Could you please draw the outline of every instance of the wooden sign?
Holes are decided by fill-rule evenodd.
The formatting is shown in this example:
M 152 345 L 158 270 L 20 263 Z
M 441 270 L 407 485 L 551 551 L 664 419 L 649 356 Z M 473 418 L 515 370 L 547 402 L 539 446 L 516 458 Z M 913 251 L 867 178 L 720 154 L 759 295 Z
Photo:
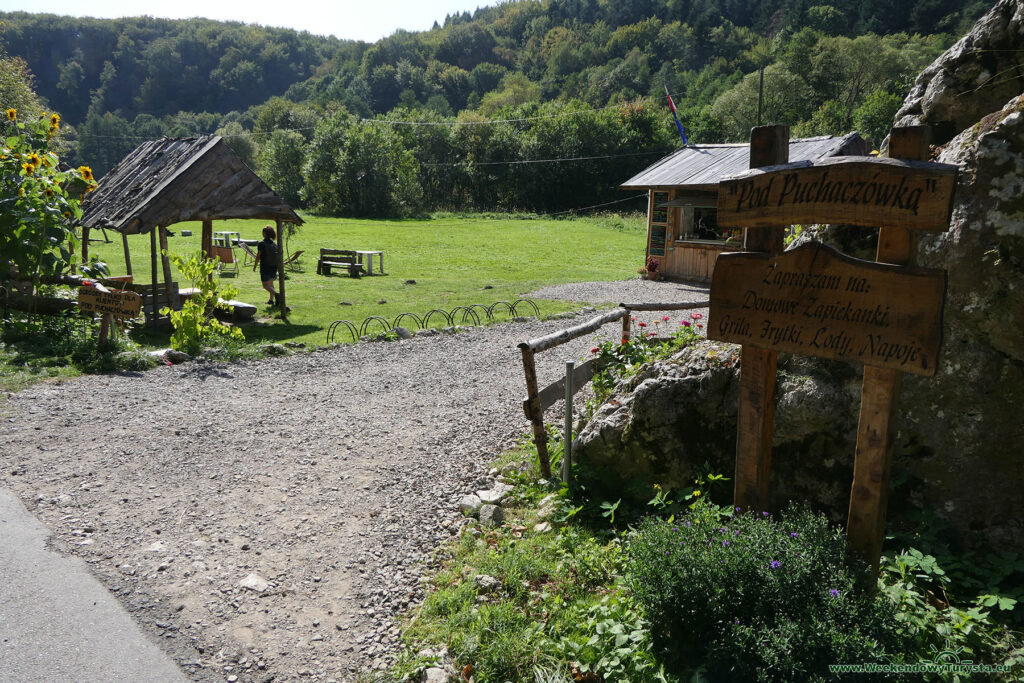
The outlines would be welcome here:
M 871 157 L 833 157 L 813 162 L 808 161 L 759 168 L 723 180 L 720 185 L 718 205 L 718 224 L 725 226 L 750 227 L 771 227 L 827 222 L 870 227 L 896 227 L 914 230 L 947 231 L 952 208 L 952 200 L 958 167 L 954 165 Z
M 80 287 L 78 291 L 78 304 L 80 311 L 93 312 L 121 317 L 133 318 L 137 316 L 141 309 L 142 297 L 134 292 L 123 290 L 105 290 L 105 288 L 91 287 Z
M 942 337 L 942 313 L 945 297 L 946 271 L 895 266 L 854 259 L 818 242 L 772 257 L 763 253 L 720 254 L 713 274 L 708 330 L 708 338 L 774 350 L 854 362 L 928 376 L 934 375 Z

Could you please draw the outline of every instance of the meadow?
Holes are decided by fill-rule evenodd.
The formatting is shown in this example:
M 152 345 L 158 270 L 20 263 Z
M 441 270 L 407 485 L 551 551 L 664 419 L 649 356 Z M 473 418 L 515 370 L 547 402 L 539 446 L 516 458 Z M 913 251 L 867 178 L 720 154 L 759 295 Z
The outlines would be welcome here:
M 237 248 L 238 274 L 222 273 L 222 283 L 239 289 L 238 299 L 258 306 L 257 322 L 242 326 L 247 343 L 296 342 L 312 345 L 324 345 L 328 326 L 337 319 L 351 320 L 357 327 L 367 316 L 380 316 L 392 321 L 404 311 L 422 316 L 432 309 L 513 301 L 540 287 L 569 282 L 619 280 L 634 277 L 644 258 L 645 221 L 642 215 L 620 216 L 614 214 L 591 218 L 565 219 L 442 215 L 420 220 L 361 220 L 302 216 L 306 222 L 284 241 L 286 253 L 304 252 L 288 272 L 286 295 L 290 310 L 287 322 L 281 320 L 278 310 L 266 304 L 267 296 L 251 266 L 242 266 L 244 253 Z M 353 278 L 338 268 L 329 277 L 315 274 L 319 248 L 384 251 L 384 275 Z M 127 273 L 120 236 L 108 230 L 111 242 L 102 242 L 102 234 L 93 232 L 88 251 L 107 263 L 111 276 Z M 185 222 L 170 226 L 169 251 L 186 257 L 200 249 L 201 224 Z M 150 283 L 149 235 L 134 235 L 127 238 L 136 283 Z M 236 220 L 214 222 L 214 232 L 235 231 L 244 239 L 259 239 L 266 221 Z M 543 316 L 579 307 L 575 302 L 536 300 Z M 339 332 L 339 342 L 351 339 L 346 332 Z M 431 326 L 444 324 L 434 315 Z

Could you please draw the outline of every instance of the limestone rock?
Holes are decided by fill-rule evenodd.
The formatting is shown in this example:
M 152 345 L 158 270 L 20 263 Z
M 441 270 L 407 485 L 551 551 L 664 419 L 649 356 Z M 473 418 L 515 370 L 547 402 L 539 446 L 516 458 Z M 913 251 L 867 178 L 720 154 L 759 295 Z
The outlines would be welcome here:
M 450 675 L 443 669 L 438 667 L 430 667 L 425 671 L 423 679 L 424 683 L 448 683 L 451 679 Z
M 498 579 L 488 575 L 478 575 L 474 578 L 474 582 L 479 589 L 484 593 L 489 593 L 494 591 L 500 587 L 501 583 Z
M 938 142 L 943 143 L 979 121 L 993 111 L 998 111 L 1006 101 L 1020 93 L 1020 79 L 1005 77 L 1010 73 L 1019 73 L 1024 60 L 1020 47 L 1024 42 L 1024 4 L 1019 0 L 999 0 L 986 15 L 979 20 L 970 33 L 945 52 L 920 74 L 896 117 L 897 125 L 931 124 L 937 127 Z
M 237 583 L 238 587 L 247 589 L 261 593 L 267 590 L 270 584 L 265 578 L 256 573 L 251 573 Z
M 488 527 L 499 527 L 504 520 L 504 513 L 501 507 L 494 505 L 482 505 L 479 513 L 481 525 Z
M 479 513 L 482 503 L 482 501 L 480 497 L 474 494 L 468 494 L 462 498 L 459 504 L 459 509 L 465 516 L 475 516 Z

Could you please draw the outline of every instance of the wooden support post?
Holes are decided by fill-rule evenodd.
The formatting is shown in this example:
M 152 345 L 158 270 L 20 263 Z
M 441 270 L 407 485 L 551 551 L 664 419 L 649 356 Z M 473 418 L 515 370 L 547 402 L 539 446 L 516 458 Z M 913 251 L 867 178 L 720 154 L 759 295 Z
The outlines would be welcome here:
M 127 238 L 127 234 L 122 233 L 123 248 L 124 252 L 126 267 L 126 272 L 129 276 L 133 275 L 131 260 Z
M 155 326 L 158 314 L 160 308 L 158 300 L 158 266 L 157 237 L 157 228 L 155 225 L 150 232 L 151 260 L 151 277 L 152 297 L 151 324 Z
M 282 229 L 283 225 L 282 220 L 278 219 L 275 221 L 279 248 L 277 250 L 279 286 L 278 303 L 282 320 L 287 321 L 288 308 L 286 304 L 284 259 L 283 238 Z
M 877 574 L 884 534 L 891 467 L 896 408 L 899 398 L 901 374 L 895 370 L 866 366 L 864 370 L 853 479 L 847 525 L 847 540 L 851 552 L 869 565 L 873 573 Z M 915 240 L 907 228 L 884 228 L 880 230 L 876 258 L 878 262 L 899 265 L 914 265 Z M 929 156 L 929 130 L 926 125 L 891 129 L 889 152 L 890 157 L 908 160 L 927 160 Z
M 630 339 L 631 329 L 631 315 L 632 311 L 630 309 L 626 309 L 626 315 L 622 319 L 622 340 L 624 341 Z
M 82 226 L 82 265 L 88 263 L 88 250 L 89 236 L 90 228 L 87 226 Z
M 767 510 L 769 502 L 770 487 L 769 483 L 772 437 L 774 429 L 774 406 L 777 362 L 777 352 L 745 345 L 741 351 L 740 388 L 737 421 L 736 467 L 734 485 L 734 505 L 746 509 Z M 750 168 L 788 163 L 789 131 L 787 126 L 763 126 L 751 130 L 750 157 Z M 784 249 L 784 228 L 745 229 L 744 240 L 746 250 L 778 254 Z
M 159 226 L 159 238 L 161 253 L 161 259 L 164 277 L 167 293 L 167 303 L 170 308 L 174 310 L 181 310 L 180 301 L 178 296 L 172 289 L 172 283 L 173 281 L 169 257 L 167 256 L 168 246 L 167 233 L 166 226 Z
M 201 237 L 201 249 L 207 259 L 214 259 L 212 240 L 212 220 L 202 220 Z
M 108 343 L 108 336 L 112 329 L 113 325 L 113 315 L 108 313 L 103 313 L 101 319 L 98 342 L 98 350 L 102 352 L 106 347 Z
M 538 454 L 538 458 L 542 476 L 550 480 L 551 474 L 549 456 L 547 448 L 546 434 L 543 419 L 543 413 L 540 402 L 534 355 L 534 351 L 527 346 L 520 345 L 526 382 L 529 408 L 529 417 L 533 426 L 534 439 Z

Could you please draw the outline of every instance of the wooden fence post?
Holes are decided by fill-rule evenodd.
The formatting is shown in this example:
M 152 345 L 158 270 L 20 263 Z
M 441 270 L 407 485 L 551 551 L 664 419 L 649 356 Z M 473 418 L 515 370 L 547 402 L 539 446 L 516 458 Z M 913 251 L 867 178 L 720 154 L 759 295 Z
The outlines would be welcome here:
M 870 566 L 873 573 L 877 574 L 884 534 L 891 467 L 896 408 L 898 402 L 902 374 L 895 370 L 866 365 L 864 369 L 853 478 L 847 524 L 847 539 L 850 550 Z M 876 260 L 881 263 L 900 265 L 913 265 L 916 241 L 910 230 L 903 228 L 881 228 L 879 234 Z M 929 156 L 929 128 L 925 126 L 912 126 L 891 129 L 889 157 L 908 160 L 927 160 Z
M 737 421 L 736 465 L 734 487 L 735 507 L 767 510 L 770 488 L 769 482 L 772 438 L 774 429 L 774 406 L 777 360 L 777 352 L 744 344 L 741 349 L 740 388 Z M 787 163 L 789 158 L 789 130 L 787 125 L 755 127 L 751 132 L 750 149 L 750 168 Z M 766 228 L 744 229 L 744 242 L 746 251 L 764 252 L 775 255 L 782 252 L 784 247 L 784 228 Z
M 547 447 L 546 433 L 543 420 L 543 413 L 540 402 L 534 355 L 534 351 L 528 346 L 520 345 L 521 349 L 528 396 L 529 414 L 533 429 L 534 439 L 538 454 L 538 458 L 542 476 L 547 479 L 551 478 L 550 462 Z

